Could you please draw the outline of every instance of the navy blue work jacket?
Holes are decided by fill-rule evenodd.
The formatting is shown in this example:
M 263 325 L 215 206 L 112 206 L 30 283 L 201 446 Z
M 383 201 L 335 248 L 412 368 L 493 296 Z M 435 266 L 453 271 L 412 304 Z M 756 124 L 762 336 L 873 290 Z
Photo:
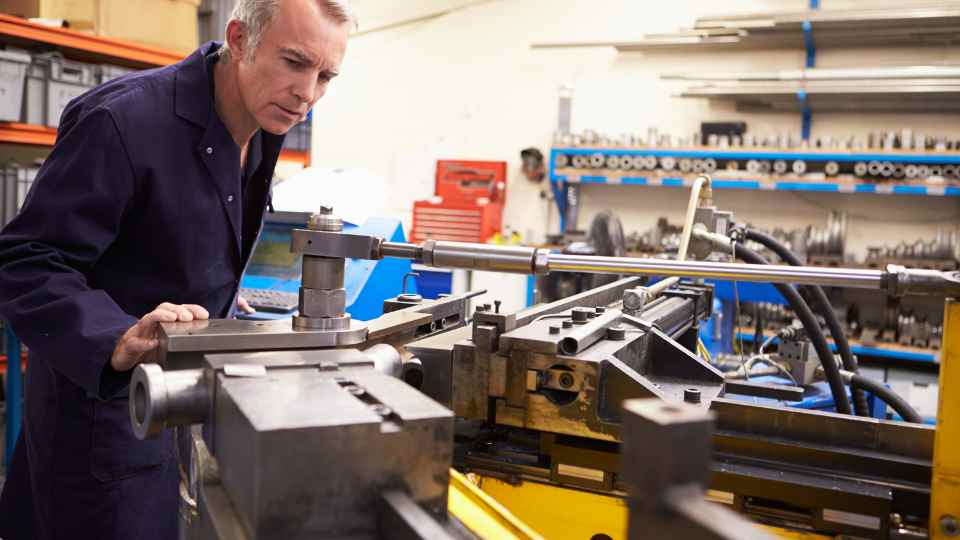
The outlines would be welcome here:
M 245 201 L 241 185 L 240 150 L 215 112 L 211 66 L 218 43 L 208 43 L 179 64 L 139 73 L 100 86 L 73 101 L 63 114 L 56 144 L 44 164 L 19 214 L 0 234 L 0 313 L 31 351 L 26 381 L 24 425 L 0 501 L 0 535 L 4 540 L 73 538 L 166 540 L 176 538 L 178 478 L 170 429 L 156 440 L 138 441 L 131 432 L 126 386 L 130 375 L 110 374 L 109 361 L 118 338 L 141 317 L 163 302 L 202 304 L 213 317 L 230 317 L 248 251 L 261 225 L 283 137 L 260 132 L 262 160 L 247 182 Z M 253 238 L 242 238 L 244 207 L 253 220 Z

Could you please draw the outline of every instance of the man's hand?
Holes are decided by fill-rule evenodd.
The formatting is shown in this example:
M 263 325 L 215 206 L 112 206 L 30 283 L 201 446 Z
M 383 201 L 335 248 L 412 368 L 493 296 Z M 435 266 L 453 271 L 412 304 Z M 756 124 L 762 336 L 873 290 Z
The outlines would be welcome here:
M 137 365 L 146 353 L 156 349 L 159 344 L 157 334 L 160 323 L 165 322 L 204 320 L 209 319 L 209 313 L 202 306 L 189 304 L 183 305 L 177 305 L 169 303 L 163 303 L 142 318 L 138 322 L 125 332 L 118 342 L 111 357 L 111 365 L 115 371 L 128 371 Z
M 252 307 L 246 299 L 242 296 L 237 295 L 237 306 L 243 313 L 248 314 L 256 313 L 256 309 Z

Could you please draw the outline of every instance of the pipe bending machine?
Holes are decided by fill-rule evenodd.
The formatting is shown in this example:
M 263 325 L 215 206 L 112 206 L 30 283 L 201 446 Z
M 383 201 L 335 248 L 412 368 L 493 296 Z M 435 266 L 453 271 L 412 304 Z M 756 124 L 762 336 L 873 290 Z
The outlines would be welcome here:
M 157 357 L 135 369 L 131 385 L 131 422 L 141 439 L 174 428 L 181 475 L 181 534 L 188 539 L 417 538 L 755 538 L 790 537 L 943 538 L 960 534 L 960 390 L 951 387 L 960 376 L 958 305 L 948 299 L 939 427 L 756 404 L 731 398 L 740 395 L 800 401 L 802 388 L 730 380 L 697 353 L 697 327 L 711 312 L 713 288 L 694 280 L 710 278 L 886 289 L 894 294 L 960 295 L 960 281 L 955 274 L 893 267 L 883 271 L 560 255 L 541 249 L 432 241 L 416 244 L 389 243 L 375 237 L 345 234 L 329 208 L 294 233 L 291 249 L 305 255 L 299 314 L 291 321 L 216 320 L 163 324 Z M 536 274 L 557 271 L 621 274 L 620 280 L 549 304 L 507 314 L 487 304 L 468 311 L 470 294 L 426 300 L 410 293 L 386 300 L 383 317 L 365 322 L 353 320 L 344 311 L 343 272 L 345 258 L 377 259 L 404 258 L 439 267 Z M 645 276 L 677 276 L 661 286 L 645 287 Z

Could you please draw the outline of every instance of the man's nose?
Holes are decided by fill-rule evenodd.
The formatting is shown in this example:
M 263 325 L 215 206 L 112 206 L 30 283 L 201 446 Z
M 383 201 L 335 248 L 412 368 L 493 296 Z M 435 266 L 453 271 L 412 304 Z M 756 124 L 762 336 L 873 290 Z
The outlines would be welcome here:
M 316 77 L 307 76 L 303 77 L 298 77 L 298 78 L 293 87 L 293 94 L 301 103 L 312 103 L 316 97 L 318 86 Z

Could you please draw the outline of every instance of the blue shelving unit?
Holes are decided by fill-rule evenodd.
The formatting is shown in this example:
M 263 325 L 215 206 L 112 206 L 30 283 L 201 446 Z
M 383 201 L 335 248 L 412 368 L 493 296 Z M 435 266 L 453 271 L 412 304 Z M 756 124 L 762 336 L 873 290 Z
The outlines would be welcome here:
M 945 165 L 960 164 L 960 154 L 944 154 L 876 153 L 744 150 L 625 148 L 552 148 L 550 158 L 550 182 L 560 217 L 561 230 L 566 230 L 568 200 L 577 200 L 576 196 L 570 197 L 571 192 L 583 185 L 617 185 L 663 187 L 690 187 L 695 175 L 687 177 L 653 175 L 638 171 L 622 171 L 575 169 L 564 169 L 562 174 L 554 166 L 558 155 L 642 156 L 727 160 L 789 161 L 800 160 L 833 161 L 840 163 L 848 163 L 878 161 L 899 164 Z M 713 179 L 713 187 L 717 189 L 862 194 L 913 196 L 960 197 L 960 186 L 948 184 L 923 184 L 896 182 L 877 183 L 861 181 L 857 182 L 782 180 L 747 178 L 719 178 Z

